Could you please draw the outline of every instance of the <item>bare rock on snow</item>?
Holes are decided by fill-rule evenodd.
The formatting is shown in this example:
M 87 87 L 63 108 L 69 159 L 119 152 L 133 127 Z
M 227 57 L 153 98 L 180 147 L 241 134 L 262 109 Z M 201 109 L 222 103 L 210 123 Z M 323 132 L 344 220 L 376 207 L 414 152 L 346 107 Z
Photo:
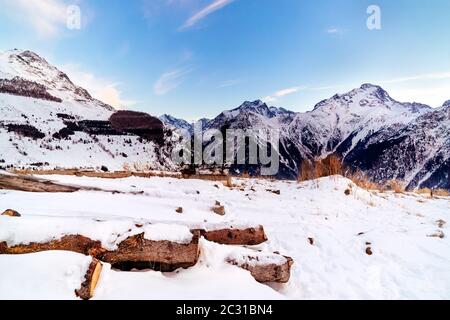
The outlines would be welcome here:
M 291 273 L 290 272 L 292 266 L 294 262 L 292 258 L 278 255 L 274 253 L 271 258 L 284 258 L 277 262 L 267 263 L 260 260 L 260 258 L 257 254 L 253 256 L 251 255 L 244 257 L 244 261 L 240 261 L 233 259 L 229 259 L 227 262 L 249 271 L 256 281 L 263 283 L 275 282 L 276 283 L 285 283 L 289 282 Z
M 431 234 L 430 234 L 427 236 L 433 238 L 437 238 L 444 239 L 445 237 L 445 235 L 443 231 L 441 230 L 436 231 L 435 233 Z
M 225 207 L 222 205 L 217 205 L 217 202 L 216 205 L 211 209 L 215 214 L 223 216 L 226 214 Z
M 3 216 L 17 217 L 21 217 L 21 216 L 17 211 L 10 209 L 8 209 L 1 214 Z
M 437 224 L 439 228 L 443 228 L 444 226 L 445 224 L 446 226 L 446 221 L 445 221 L 441 219 L 439 220 L 437 220 L 436 223 Z

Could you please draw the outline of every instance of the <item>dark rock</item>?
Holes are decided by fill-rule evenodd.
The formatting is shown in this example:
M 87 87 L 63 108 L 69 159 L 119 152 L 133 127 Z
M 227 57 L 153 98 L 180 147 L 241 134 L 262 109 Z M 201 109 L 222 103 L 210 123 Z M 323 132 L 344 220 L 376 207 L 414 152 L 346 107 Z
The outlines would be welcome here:
M 109 120 L 112 126 L 115 130 L 133 134 L 137 135 L 145 139 L 161 144 L 164 142 L 164 126 L 162 122 L 157 118 L 153 117 L 150 115 L 142 112 L 128 111 L 118 111 L 111 116 Z

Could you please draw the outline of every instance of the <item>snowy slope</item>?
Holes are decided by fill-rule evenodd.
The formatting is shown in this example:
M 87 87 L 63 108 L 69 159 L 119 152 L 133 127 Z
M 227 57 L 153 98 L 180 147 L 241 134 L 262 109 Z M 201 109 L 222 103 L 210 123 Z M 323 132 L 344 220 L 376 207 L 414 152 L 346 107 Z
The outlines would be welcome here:
M 450 295 L 450 279 L 448 273 L 450 262 L 450 239 L 448 235 L 448 223 L 450 219 L 450 200 L 446 198 L 431 199 L 425 195 L 370 192 L 357 187 L 349 180 L 337 176 L 303 183 L 256 180 L 234 179 L 235 188 L 216 187 L 214 182 L 160 178 L 132 178 L 112 180 L 63 176 L 47 177 L 62 182 L 126 191 L 145 191 L 142 195 L 120 194 L 86 191 L 69 194 L 37 194 L 12 191 L 0 191 L 0 209 L 13 208 L 22 213 L 24 219 L 43 219 L 43 225 L 48 217 L 71 220 L 70 228 L 84 228 L 99 233 L 82 221 L 96 219 L 114 219 L 125 231 L 130 220 L 196 225 L 228 223 L 261 224 L 265 227 L 269 241 L 255 248 L 270 252 L 277 251 L 293 257 L 292 278 L 288 284 L 267 286 L 256 283 L 246 271 L 224 264 L 224 257 L 230 253 L 228 247 L 202 241 L 200 245 L 202 254 L 199 264 L 187 270 L 165 274 L 150 272 L 127 273 L 112 271 L 106 266 L 96 293 L 95 299 L 120 298 L 153 299 L 168 298 L 191 299 L 258 299 L 262 298 L 315 299 L 448 299 Z M 0 286 L 12 279 L 26 286 L 27 274 L 31 275 L 52 257 L 40 254 L 29 256 L 0 256 L 1 265 L 7 272 L 0 272 Z M 39 273 L 42 277 L 31 280 L 34 285 L 45 283 L 44 290 L 23 293 L 20 286 L 5 285 L 9 290 L 0 290 L 0 297 L 6 298 L 8 293 L 18 298 L 49 296 L 48 290 L 64 291 L 60 287 L 67 279 L 78 278 L 75 274 L 68 277 L 64 271 L 71 265 L 63 259 L 58 259 L 55 273 Z M 211 206 L 218 200 L 225 205 L 226 215 L 222 217 L 211 212 Z M 84 259 L 68 256 L 76 267 L 85 265 Z M 181 205 L 184 209 L 184 214 L 175 213 L 175 209 Z M 444 238 L 432 237 L 439 232 L 446 234 Z M 439 228 L 438 219 L 448 222 Z M 280 190 L 279 196 L 266 190 Z M 10 241 L 24 241 L 22 239 L 10 237 Z M 27 236 L 42 232 L 31 230 Z M 367 247 L 371 247 L 372 255 L 367 254 Z
M 169 125 L 177 129 L 187 130 L 188 132 L 192 134 L 193 132 L 193 124 L 190 123 L 185 120 L 176 118 L 172 116 L 165 114 L 159 117 L 159 118 L 164 124 Z

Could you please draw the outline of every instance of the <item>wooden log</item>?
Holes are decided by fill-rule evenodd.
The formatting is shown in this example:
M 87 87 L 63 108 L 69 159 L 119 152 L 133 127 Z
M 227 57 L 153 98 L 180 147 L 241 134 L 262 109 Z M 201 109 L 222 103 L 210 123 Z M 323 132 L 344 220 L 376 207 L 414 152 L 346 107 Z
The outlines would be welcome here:
M 180 268 L 188 268 L 193 266 L 197 263 L 199 255 L 199 241 L 200 233 L 194 230 L 192 242 L 185 244 L 167 241 L 153 241 L 145 239 L 143 234 L 141 234 L 131 237 L 120 243 L 117 250 L 102 253 L 98 256 L 100 260 L 110 263 L 116 268 L 126 271 L 134 269 L 151 269 L 164 272 L 170 272 Z
M 20 176 L 6 175 L 0 174 L 0 189 L 13 190 L 29 192 L 44 192 L 67 193 L 73 193 L 81 189 L 78 187 L 59 184 L 49 181 L 35 178 L 31 177 Z
M 227 262 L 249 271 L 254 278 L 259 282 L 264 283 L 272 282 L 279 283 L 287 283 L 290 278 L 290 271 L 294 262 L 292 258 L 284 256 L 278 254 L 268 255 L 260 253 L 254 254 L 249 253 L 249 254 L 239 258 L 230 257 Z M 264 261 L 264 258 L 268 258 L 270 262 Z
M 67 235 L 58 240 L 54 240 L 46 243 L 32 243 L 24 245 L 18 245 L 9 247 L 6 242 L 0 242 L 0 254 L 26 254 L 47 251 L 68 251 L 88 255 L 95 256 L 106 250 L 103 250 L 100 241 L 95 241 L 83 236 L 77 235 Z
M 184 244 L 168 241 L 152 241 L 144 238 L 144 233 L 134 236 L 128 238 L 119 244 L 117 250 L 111 251 L 104 249 L 99 241 L 95 241 L 80 235 L 69 235 L 65 236 L 60 239 L 44 243 L 32 243 L 24 245 L 8 246 L 6 242 L 0 242 L 0 254 L 26 254 L 53 250 L 68 251 L 89 255 L 104 262 L 110 263 L 116 268 L 126 271 L 134 269 L 149 269 L 166 272 L 170 272 L 180 268 L 188 268 L 193 266 L 197 263 L 199 255 L 199 240 L 200 234 L 197 230 L 193 235 L 192 239 L 190 243 Z
M 257 245 L 266 242 L 268 239 L 265 233 L 263 226 L 260 226 L 243 229 L 233 228 L 228 228 L 216 230 L 209 231 L 201 230 L 201 234 L 206 240 L 222 244 L 231 245 Z
M 101 273 L 103 267 L 101 262 L 94 257 L 85 275 L 85 281 L 81 285 L 80 289 L 75 290 L 75 294 L 82 299 L 87 300 L 91 299 L 94 295 Z
M 91 177 L 95 178 L 114 179 L 118 179 L 127 178 L 132 176 L 131 172 L 122 171 L 112 172 L 106 172 L 86 171 L 80 171 L 75 174 L 75 175 L 79 177 Z

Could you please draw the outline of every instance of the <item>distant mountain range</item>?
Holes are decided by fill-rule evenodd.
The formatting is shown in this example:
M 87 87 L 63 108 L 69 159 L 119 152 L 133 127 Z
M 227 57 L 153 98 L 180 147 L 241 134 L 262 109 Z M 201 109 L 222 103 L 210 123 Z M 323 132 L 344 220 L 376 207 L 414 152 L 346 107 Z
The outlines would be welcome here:
M 245 102 L 237 108 L 223 112 L 213 119 L 201 119 L 204 129 L 251 128 L 266 128 L 279 130 L 281 139 L 279 150 L 281 165 L 278 178 L 291 179 L 298 177 L 301 161 L 318 159 L 334 154 L 340 156 L 347 167 L 362 170 L 375 181 L 380 182 L 395 179 L 404 181 L 409 188 L 425 187 L 450 189 L 450 100 L 437 110 L 418 103 L 402 103 L 395 100 L 379 86 L 364 83 L 361 87 L 344 94 L 334 96 L 317 104 L 311 112 L 300 113 L 270 106 L 261 101 Z M 177 144 L 176 129 L 185 129 L 192 133 L 194 127 L 188 122 L 166 114 L 159 119 L 165 124 L 163 142 L 143 139 L 136 130 L 115 130 L 109 120 L 117 110 L 95 99 L 84 89 L 72 83 L 69 77 L 33 52 L 15 50 L 0 53 L 0 167 L 29 167 L 35 165 L 54 167 L 99 167 L 103 165 L 115 170 L 128 166 L 145 169 L 178 170 L 170 159 L 171 150 Z M 251 172 L 257 173 L 257 168 L 251 168 Z M 134 118 L 127 115 L 127 121 Z M 241 171 L 247 168 L 235 167 Z
M 281 108 L 271 107 L 259 100 L 252 102 L 245 102 L 238 108 L 223 112 L 215 118 L 204 123 L 204 129 L 243 128 L 264 128 L 277 129 L 281 134 L 281 142 L 279 151 L 281 159 L 281 168 L 277 178 L 290 179 L 298 177 L 301 161 L 312 160 L 334 154 L 342 158 L 347 167 L 361 170 L 374 180 L 378 182 L 397 179 L 405 182 L 409 189 L 421 187 L 450 189 L 450 100 L 437 110 L 420 103 L 402 103 L 391 98 L 387 92 L 377 85 L 365 84 L 360 87 L 342 95 L 336 95 L 317 104 L 311 112 L 297 113 Z M 192 130 L 192 125 L 182 120 L 171 117 L 170 123 L 163 116 L 162 121 L 178 128 Z

